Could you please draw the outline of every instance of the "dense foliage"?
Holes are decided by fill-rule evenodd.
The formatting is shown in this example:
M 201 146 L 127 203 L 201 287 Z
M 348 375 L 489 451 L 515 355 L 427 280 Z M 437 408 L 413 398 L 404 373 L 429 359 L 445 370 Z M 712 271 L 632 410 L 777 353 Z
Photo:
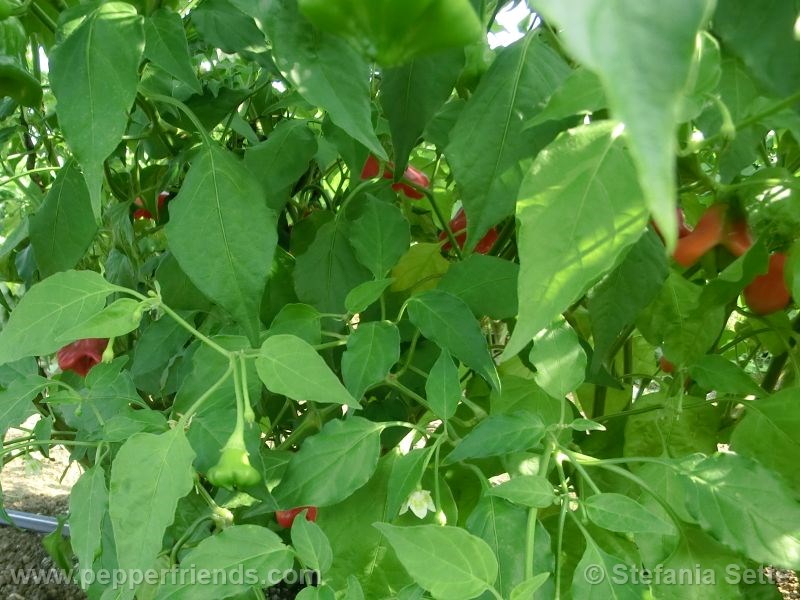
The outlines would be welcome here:
M 518 0 L 149 0 L 77 3 L 73 0 L 0 0 L 0 280 L 0 429 L 4 464 L 63 444 L 84 470 L 70 497 L 70 540 L 50 540 L 65 570 L 77 565 L 90 599 L 260 598 L 292 568 L 317 571 L 302 599 L 633 598 L 772 598 L 777 592 L 760 567 L 800 569 L 800 318 L 792 298 L 800 298 L 800 0 L 531 0 L 516 42 L 493 49 L 486 42 L 499 14 L 526 6 Z M 239 570 L 256 576 L 203 584 L 190 578 L 134 581 L 145 570 Z M 128 574 L 124 586 L 99 580 L 101 571 Z

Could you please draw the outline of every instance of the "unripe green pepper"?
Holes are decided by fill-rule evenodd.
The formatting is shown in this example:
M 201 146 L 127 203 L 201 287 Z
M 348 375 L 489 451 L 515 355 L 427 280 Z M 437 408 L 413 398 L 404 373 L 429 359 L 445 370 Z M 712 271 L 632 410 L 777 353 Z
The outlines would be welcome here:
M 250 465 L 247 449 L 225 446 L 217 464 L 210 468 L 207 474 L 208 480 L 215 486 L 229 489 L 249 487 L 258 483 L 261 479 L 260 473 Z
M 34 107 L 41 103 L 42 95 L 41 87 L 39 81 L 22 68 L 15 60 L 7 56 L 0 56 L 0 97 L 9 96 L 19 104 L 30 107 Z

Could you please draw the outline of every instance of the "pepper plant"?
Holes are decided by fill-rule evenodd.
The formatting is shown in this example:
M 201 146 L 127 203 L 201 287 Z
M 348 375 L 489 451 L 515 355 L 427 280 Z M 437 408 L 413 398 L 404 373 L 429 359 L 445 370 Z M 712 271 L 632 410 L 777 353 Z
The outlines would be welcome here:
M 514 42 L 490 49 L 486 34 L 498 31 L 497 16 L 527 6 L 519 0 L 138 0 L 132 1 L 0 0 L 0 194 L 3 242 L 0 248 L 0 424 L 3 464 L 60 444 L 83 471 L 69 499 L 69 544 L 60 550 L 90 599 L 260 598 L 292 570 L 312 570 L 298 599 L 773 598 L 778 593 L 760 568 L 800 569 L 800 354 L 798 350 L 800 274 L 800 49 L 797 0 L 531 0 Z M 194 579 L 192 572 L 240 568 L 256 578 Z M 102 583 L 102 571 L 125 574 L 125 584 Z M 704 576 L 677 578 L 680 569 Z

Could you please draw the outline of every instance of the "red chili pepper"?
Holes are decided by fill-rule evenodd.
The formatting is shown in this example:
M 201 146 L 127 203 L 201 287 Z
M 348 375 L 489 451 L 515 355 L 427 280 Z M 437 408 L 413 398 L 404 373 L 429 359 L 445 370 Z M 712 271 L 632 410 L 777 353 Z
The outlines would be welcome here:
M 425 174 L 409 164 L 404 173 L 404 179 L 418 186 L 427 188 L 430 184 L 430 180 Z M 364 165 L 361 175 L 361 180 L 372 179 L 378 177 L 380 170 L 380 164 L 377 158 L 372 155 L 370 155 Z M 391 185 L 392 189 L 399 192 L 412 199 L 420 199 L 426 195 L 420 192 L 410 185 L 401 181 Z M 383 171 L 383 178 L 388 179 L 394 179 L 393 169 L 395 165 L 390 161 Z
M 314 506 L 302 506 L 287 510 L 280 510 L 275 512 L 277 523 L 283 528 L 291 528 L 296 516 L 303 511 L 307 509 L 306 518 L 308 521 L 315 522 L 317 515 L 317 508 Z
M 155 220 L 155 218 L 147 208 L 144 208 L 144 201 L 138 196 L 134 201 L 134 206 L 140 207 L 133 214 L 134 220 L 143 219 L 151 219 Z M 158 195 L 157 204 L 158 213 L 160 214 L 165 204 L 169 197 L 169 192 L 163 192 Z
M 774 253 L 770 257 L 768 270 L 766 274 L 758 276 L 744 289 L 744 297 L 748 307 L 755 313 L 761 315 L 767 315 L 783 309 L 791 302 L 791 294 L 785 283 L 784 270 L 786 255 L 781 253 Z
M 681 266 L 688 267 L 696 263 L 704 254 L 717 245 L 723 240 L 725 231 L 725 214 L 727 206 L 723 204 L 714 204 L 705 211 L 694 230 L 686 236 L 678 240 L 673 257 Z
M 451 220 L 449 224 L 449 228 L 453 233 L 459 248 L 463 249 L 467 237 L 466 228 L 467 226 L 466 215 L 462 207 Z M 492 248 L 499 237 L 495 228 L 491 228 L 483 238 L 478 243 L 475 248 L 475 252 L 482 254 L 487 254 Z M 450 250 L 452 246 L 448 240 L 442 247 L 442 250 L 446 252 Z M 444 231 L 439 233 L 439 241 L 447 240 L 447 235 Z
M 109 339 L 99 338 L 90 338 L 77 341 L 67 345 L 59 350 L 57 356 L 59 367 L 64 371 L 71 370 L 80 375 L 85 377 L 89 370 L 97 364 L 101 362 L 103 353 L 109 343 Z
M 662 355 L 659 359 L 659 365 L 661 369 L 664 373 L 673 373 L 675 368 L 673 364 L 667 358 Z
M 722 243 L 733 255 L 738 257 L 742 255 L 752 246 L 753 242 L 746 220 L 742 219 L 729 223 L 726 229 L 725 236 Z

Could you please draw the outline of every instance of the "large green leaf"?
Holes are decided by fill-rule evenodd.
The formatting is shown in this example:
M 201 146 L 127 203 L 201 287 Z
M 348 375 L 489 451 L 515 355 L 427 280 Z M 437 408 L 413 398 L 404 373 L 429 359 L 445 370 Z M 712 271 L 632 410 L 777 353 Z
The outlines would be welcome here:
M 281 210 L 289 198 L 292 187 L 306 171 L 318 148 L 315 136 L 304 120 L 281 120 L 265 141 L 249 148 L 245 151 L 244 164 L 258 180 L 264 189 L 268 206 L 276 210 Z
M 556 399 L 564 398 L 568 393 L 576 390 L 584 382 L 587 358 L 577 334 L 565 319 L 561 317 L 554 322 L 552 326 L 540 332 L 534 339 L 534 344 L 529 356 L 531 363 L 537 368 L 534 377 L 537 384 L 549 394 Z
M 204 40 L 227 53 L 234 53 L 244 50 L 262 48 L 265 44 L 265 37 L 256 24 L 252 17 L 248 16 L 227 0 L 205 0 L 192 10 L 191 19 Z
M 436 600 L 462 600 L 475 597 L 494 585 L 498 572 L 498 564 L 493 552 L 486 542 L 462 529 L 447 526 L 427 525 L 408 527 L 397 527 L 384 523 L 375 523 L 376 527 L 386 536 L 404 567 L 419 585 L 430 591 Z
M 480 327 L 466 304 L 457 297 L 449 293 L 437 290 L 431 290 L 412 297 L 408 303 L 408 311 L 410 319 L 419 329 L 423 335 L 460 360 L 479 374 L 497 390 L 501 386 L 494 362 L 488 350 L 487 344 Z
M 800 40 L 798 40 L 796 19 L 800 10 L 800 4 L 795 0 L 764 0 L 756 4 L 745 0 L 719 0 L 713 19 L 713 31 L 719 35 L 726 49 L 740 57 L 753 75 L 761 80 L 769 90 L 781 94 L 795 94 L 800 88 Z
M 71 546 L 78 560 L 81 569 L 88 572 L 92 567 L 96 553 L 101 549 L 101 528 L 108 506 L 108 491 L 106 485 L 104 470 L 100 466 L 95 465 L 83 473 L 70 492 L 70 514 L 69 521 Z
M 588 538 L 585 551 L 574 572 L 572 587 L 574 597 L 589 600 L 641 600 L 644 592 L 641 581 L 628 576 L 621 577 L 617 574 L 622 566 L 625 570 L 622 575 L 628 575 L 634 565 L 627 565 L 625 560 L 609 554 L 602 549 L 592 538 Z
M 760 563 L 791 569 L 800 568 L 800 505 L 783 482 L 757 462 L 733 453 L 717 453 L 696 464 L 690 464 L 681 469 L 680 476 L 684 487 L 686 507 L 698 521 L 701 527 L 726 546 Z
M 625 495 L 614 493 L 593 494 L 583 502 L 588 518 L 597 525 L 611 531 L 627 533 L 647 533 L 661 535 L 674 535 L 677 531 L 672 523 L 664 521 L 657 515 L 649 511 L 635 500 Z
M 331 546 L 325 534 L 317 524 L 309 521 L 305 518 L 295 518 L 291 530 L 292 544 L 298 556 L 306 567 L 321 572 L 326 572 L 330 567 L 333 559 Z
M 511 479 L 489 489 L 485 492 L 486 496 L 500 497 L 520 506 L 532 508 L 546 508 L 554 504 L 556 499 L 552 484 L 544 477 L 536 475 L 523 475 Z
M 668 272 L 667 261 L 663 245 L 654 232 L 646 232 L 630 250 L 618 267 L 593 289 L 589 297 L 588 306 L 591 315 L 592 333 L 594 344 L 594 352 L 592 356 L 592 371 L 599 370 L 605 360 L 613 358 L 607 355 L 625 329 L 634 323 L 640 311 L 650 304 L 659 292 Z
M 260 378 L 271 392 L 284 395 L 296 400 L 305 401 L 340 404 L 357 407 L 358 403 L 345 388 L 312 346 L 297 336 L 286 334 L 271 335 L 263 344 L 256 362 L 256 367 Z
M 662 345 L 666 357 L 676 365 L 690 364 L 700 358 L 712 345 L 724 326 L 725 306 L 701 306 L 699 300 L 702 288 L 692 283 L 673 271 L 667 279 L 657 297 L 640 315 L 636 323 L 643 336 L 652 344 L 657 346 Z
M 462 261 L 452 264 L 440 281 L 438 288 L 461 298 L 470 308 L 477 317 L 489 316 L 494 319 L 505 319 L 515 317 L 518 311 L 517 291 L 519 270 L 519 265 L 511 261 L 475 253 L 468 256 Z
M 708 390 L 714 390 L 719 395 L 727 394 L 738 395 L 753 395 L 757 397 L 764 395 L 765 393 L 744 369 L 719 354 L 704 355 L 691 366 L 690 373 L 692 378 L 702 387 Z
M 0 365 L 29 356 L 50 354 L 64 345 L 59 339 L 64 332 L 103 309 L 107 296 L 117 290 L 98 273 L 91 271 L 66 271 L 54 275 L 35 285 L 23 296 L 0 333 Z
M 538 105 L 554 92 L 569 73 L 568 64 L 536 33 L 532 33 L 501 52 L 481 81 L 478 87 L 461 113 L 450 135 L 450 142 L 445 151 L 460 191 L 468 221 L 468 237 L 465 247 L 472 247 L 494 225 L 504 218 L 513 214 L 518 190 L 524 174 L 520 160 L 531 156 L 552 138 L 542 138 L 540 130 L 533 129 L 522 132 L 523 123 L 538 111 Z
M 563 28 L 560 39 L 571 54 L 601 78 L 614 115 L 625 123 L 625 129 L 638 170 L 639 179 L 649 208 L 671 247 L 677 237 L 675 169 L 676 130 L 683 93 L 689 79 L 698 31 L 709 16 L 714 4 L 712 0 L 668 0 L 658 3 L 635 0 L 538 0 L 536 6 L 545 18 L 556 22 Z
M 7 389 L 0 391 L 0 436 L 4 437 L 9 427 L 15 427 L 20 425 L 29 417 L 37 412 L 33 401 L 51 382 L 37 374 L 33 374 L 14 379 L 10 384 Z
M 292 552 L 272 530 L 255 525 L 234 525 L 223 530 L 217 535 L 207 537 L 183 557 L 174 577 L 168 579 L 158 590 L 155 600 L 216 600 L 246 593 L 253 587 L 251 579 L 276 585 L 284 573 L 289 572 L 293 563 Z M 210 583 L 199 580 L 193 574 L 202 573 L 225 573 L 227 577 L 214 578 Z M 234 575 L 241 569 L 245 576 L 241 578 Z
M 196 93 L 201 94 L 202 88 L 192 65 L 185 31 L 181 18 L 177 13 L 166 10 L 159 10 L 145 19 L 145 40 L 144 57 L 183 83 L 187 85 Z M 193 12 L 193 21 L 197 13 Z
M 119 568 L 143 570 L 152 568 L 161 549 L 165 530 L 173 522 L 178 501 L 192 490 L 194 483 L 194 472 L 191 465 L 195 455 L 180 427 L 159 435 L 144 433 L 136 434 L 124 443 L 118 452 L 112 464 L 109 490 L 109 512 L 113 530 Z M 131 599 L 135 589 L 126 586 L 121 593 L 121 598 Z
M 527 551 L 527 531 L 528 511 L 501 498 L 484 495 L 469 516 L 466 525 L 469 532 L 479 537 L 488 543 L 498 560 L 499 566 L 498 576 L 495 586 L 504 598 L 516 598 L 511 592 L 525 577 L 525 561 L 521 559 Z M 535 527 L 533 562 L 534 573 L 545 573 L 554 571 L 554 558 L 549 534 L 541 522 L 537 522 Z M 552 579 L 539 594 L 524 596 L 525 600 L 541 600 L 554 597 L 554 587 Z
M 400 67 L 388 69 L 382 74 L 380 102 L 389 122 L 394 150 L 395 171 L 401 173 L 405 170 L 410 152 L 416 145 L 424 129 L 451 94 L 455 83 L 464 62 L 463 51 L 451 51 L 425 57 L 419 57 Z
M 353 224 L 350 238 L 350 242 L 360 263 L 369 269 L 376 278 L 384 277 L 408 249 L 411 241 L 410 228 L 409 224 L 398 207 L 381 201 L 369 195 L 360 215 Z
M 458 370 L 447 350 L 442 351 L 430 371 L 425 385 L 426 397 L 429 407 L 436 416 L 444 420 L 448 420 L 453 417 L 462 398 L 461 385 Z
M 253 345 L 257 345 L 259 334 L 259 308 L 277 241 L 275 215 L 265 204 L 259 184 L 238 159 L 218 146 L 205 147 L 199 156 L 193 161 L 180 192 L 170 205 L 171 217 L 166 229 L 169 247 L 183 270 L 202 292 L 233 315 L 242 327 Z
M 29 226 L 31 242 L 40 276 L 46 277 L 54 273 L 74 267 L 83 256 L 97 233 L 97 225 L 94 217 L 87 187 L 75 161 L 71 160 L 63 166 L 38 212 L 31 218 Z
M 520 302 L 518 322 L 502 357 L 510 358 L 528 344 L 535 334 L 548 325 L 586 291 L 590 286 L 615 265 L 621 253 L 641 236 L 647 221 L 647 214 L 636 176 L 636 170 L 613 123 L 603 122 L 571 130 L 563 134 L 537 158 L 520 189 L 517 209 L 520 268 L 518 291 Z
M 345 300 L 350 290 L 370 279 L 370 272 L 359 263 L 348 239 L 348 235 L 352 226 L 341 218 L 337 218 L 321 227 L 308 250 L 298 257 L 294 271 L 294 285 L 299 298 L 323 312 L 341 314 L 345 312 Z
M 101 209 L 101 186 L 103 179 L 103 163 L 120 141 L 128 124 L 128 113 L 136 97 L 139 75 L 138 69 L 145 45 L 143 21 L 131 4 L 113 1 L 101 4 L 88 15 L 49 55 L 51 87 L 57 101 L 58 122 L 71 149 L 83 169 L 95 219 L 99 220 Z
M 370 322 L 360 324 L 356 330 L 349 336 L 346 350 L 341 359 L 342 375 L 346 386 L 354 398 L 360 399 L 369 387 L 384 380 L 392 367 L 396 364 L 400 357 L 400 335 L 396 326 L 387 322 Z
M 539 444 L 545 434 L 545 429 L 541 419 L 532 413 L 520 411 L 510 414 L 491 415 L 482 421 L 468 434 L 462 439 L 451 453 L 446 457 L 444 462 L 448 464 L 474 458 L 482 458 L 529 450 Z
M 800 404 L 797 400 L 797 388 L 788 388 L 772 396 L 753 403 L 746 403 L 746 415 L 734 428 L 731 438 L 731 448 L 738 453 L 756 460 L 768 468 L 783 476 L 795 492 L 796 496 L 800 498 L 800 438 L 797 433 L 800 422 Z
M 342 501 L 366 483 L 376 468 L 380 452 L 380 433 L 382 426 L 359 417 L 351 417 L 345 420 L 336 419 L 327 423 L 319 434 L 305 440 L 297 453 L 292 456 L 283 479 L 274 491 L 276 500 L 282 508 L 309 505 L 324 507 Z
M 332 35 L 319 32 L 301 18 L 296 8 L 296 0 L 275 0 L 270 8 L 267 25 L 272 43 L 275 62 L 282 73 L 308 102 L 327 111 L 333 122 L 379 157 L 386 159 L 386 154 L 372 127 L 368 63 L 345 41 Z

